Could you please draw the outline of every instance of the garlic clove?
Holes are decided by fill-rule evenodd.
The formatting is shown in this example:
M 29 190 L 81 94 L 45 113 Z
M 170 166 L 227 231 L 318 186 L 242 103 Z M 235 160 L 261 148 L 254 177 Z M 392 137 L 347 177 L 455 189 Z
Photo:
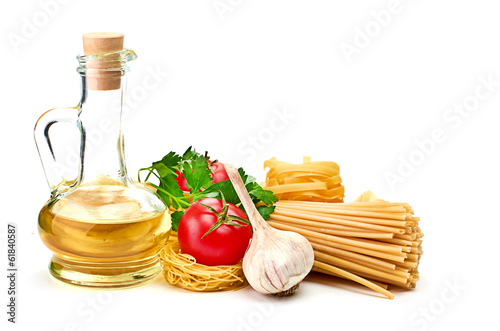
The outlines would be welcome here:
M 253 228 L 253 237 L 243 259 L 243 271 L 250 285 L 257 291 L 264 294 L 289 295 L 293 293 L 300 283 L 311 270 L 314 262 L 314 251 L 308 240 L 298 233 L 278 230 L 271 227 L 263 220 L 252 201 L 236 168 L 226 163 L 225 167 L 229 177 L 248 215 Z

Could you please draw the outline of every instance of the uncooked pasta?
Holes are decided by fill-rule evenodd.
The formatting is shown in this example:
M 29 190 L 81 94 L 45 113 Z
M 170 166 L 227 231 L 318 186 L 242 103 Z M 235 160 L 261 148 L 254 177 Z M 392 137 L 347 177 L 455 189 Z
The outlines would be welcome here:
M 292 231 L 302 234 L 311 242 L 315 253 L 314 271 L 352 280 L 368 287 L 392 299 L 394 295 L 386 290 L 388 284 L 409 289 L 414 288 L 419 278 L 418 265 L 423 252 L 421 247 L 423 234 L 419 226 L 419 218 L 414 216 L 412 208 L 406 203 L 391 203 L 379 199 L 368 191 L 351 203 L 330 203 L 280 200 L 269 220 L 269 224 L 277 229 Z
M 244 276 L 241 262 L 235 265 L 223 266 L 208 266 L 197 263 L 193 256 L 181 253 L 177 239 L 174 235 L 165 246 L 160 253 L 160 258 L 163 270 L 163 275 L 169 284 L 189 290 L 194 291 L 203 291 L 207 292 L 212 291 L 237 290 L 243 288 L 248 284 Z
M 278 199 L 283 200 L 315 201 L 324 202 L 343 202 L 344 194 L 344 188 L 339 173 L 339 165 L 333 162 L 321 161 L 311 162 L 311 158 L 305 156 L 302 164 L 293 164 L 277 160 L 275 157 L 264 162 L 264 168 L 269 168 L 263 188 L 270 190 L 275 194 Z

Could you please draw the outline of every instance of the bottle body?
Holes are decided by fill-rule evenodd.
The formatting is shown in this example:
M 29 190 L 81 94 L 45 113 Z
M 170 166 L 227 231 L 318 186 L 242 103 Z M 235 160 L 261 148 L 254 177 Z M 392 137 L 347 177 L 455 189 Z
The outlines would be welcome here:
M 121 287 L 134 285 L 153 277 L 159 272 L 158 254 L 168 239 L 171 227 L 169 214 L 153 192 L 139 184 L 134 188 L 115 181 L 103 179 L 104 181 L 79 186 L 60 199 L 48 202 L 40 212 L 38 222 L 39 233 L 43 243 L 55 254 L 49 267 L 51 274 L 61 280 L 80 285 L 104 287 Z
M 125 158 L 124 136 L 122 124 L 122 104 L 124 100 L 126 83 L 125 78 L 126 61 L 121 58 L 120 72 L 115 66 L 110 71 L 114 78 L 119 71 L 119 84 L 115 84 L 108 90 L 87 88 L 89 71 L 82 66 L 78 69 L 82 77 L 82 99 L 76 109 L 73 121 L 81 133 L 80 145 L 67 147 L 74 150 L 72 154 L 78 154 L 77 164 L 61 165 L 65 160 L 57 160 L 49 137 L 50 127 L 59 121 L 50 119 L 50 112 L 42 116 L 48 117 L 40 128 L 35 127 L 35 137 L 44 168 L 47 166 L 44 159 L 58 165 L 52 167 L 51 179 L 47 176 L 52 196 L 39 212 L 38 227 L 41 240 L 54 254 L 49 266 L 52 275 L 62 281 L 79 285 L 99 287 L 125 287 L 137 285 L 155 277 L 161 270 L 158 254 L 168 239 L 171 227 L 170 216 L 166 206 L 153 189 L 141 183 L 134 182 L 128 175 Z M 76 169 L 74 178 L 69 178 L 57 169 Z M 41 143 L 46 138 L 49 149 Z M 106 69 L 98 69 L 101 76 L 101 71 L 110 75 Z M 124 52 L 119 52 L 114 57 L 119 57 Z

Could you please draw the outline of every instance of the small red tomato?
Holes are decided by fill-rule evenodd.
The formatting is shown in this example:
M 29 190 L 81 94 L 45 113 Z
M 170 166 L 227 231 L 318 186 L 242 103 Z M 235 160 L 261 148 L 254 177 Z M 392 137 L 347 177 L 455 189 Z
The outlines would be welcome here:
M 213 179 L 212 182 L 215 183 L 227 180 L 229 180 L 229 177 L 224 167 L 224 163 L 217 161 L 219 162 L 213 163 L 210 162 L 210 165 L 213 171 L 213 176 L 212 174 Z
M 178 240 L 182 252 L 193 256 L 198 263 L 204 264 L 209 266 L 220 265 L 232 265 L 237 263 L 243 258 L 252 236 L 252 227 L 239 220 L 236 220 L 233 216 L 249 221 L 247 217 L 243 211 L 231 203 L 224 204 L 221 200 L 213 198 L 203 198 L 199 203 L 195 202 L 186 210 L 180 221 L 178 229 Z M 211 232 L 206 234 L 218 221 L 221 225 Z M 204 205 L 211 207 L 217 212 L 217 214 L 207 208 Z M 241 226 L 227 224 L 227 223 L 237 224 Z

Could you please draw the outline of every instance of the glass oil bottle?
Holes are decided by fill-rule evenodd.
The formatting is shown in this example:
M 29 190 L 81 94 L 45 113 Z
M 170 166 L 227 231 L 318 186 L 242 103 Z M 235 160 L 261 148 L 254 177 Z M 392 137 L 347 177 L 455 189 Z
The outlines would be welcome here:
M 137 58 L 133 50 L 123 48 L 124 34 L 114 33 L 91 33 L 83 35 L 84 55 L 77 56 L 79 63 L 78 71 L 82 80 L 82 97 L 77 107 L 52 109 L 41 116 L 36 124 L 34 133 L 37 146 L 51 192 L 50 198 L 40 211 L 38 222 L 39 233 L 43 242 L 53 253 L 49 268 L 51 274 L 58 279 L 71 284 L 98 287 L 125 287 L 137 285 L 153 278 L 161 271 L 158 254 L 168 239 L 171 226 L 169 213 L 164 203 L 150 187 L 133 181 L 128 175 L 125 154 L 125 140 L 122 125 L 122 106 L 126 97 L 126 76 L 128 72 L 128 62 Z M 71 147 L 77 150 L 78 159 L 73 166 L 76 170 L 70 176 L 61 164 L 67 164 L 64 152 L 57 154 L 54 150 L 54 143 L 51 139 L 51 129 L 61 123 L 69 123 L 75 126 L 79 134 L 78 145 Z M 97 132 L 101 135 L 99 141 L 90 138 Z

